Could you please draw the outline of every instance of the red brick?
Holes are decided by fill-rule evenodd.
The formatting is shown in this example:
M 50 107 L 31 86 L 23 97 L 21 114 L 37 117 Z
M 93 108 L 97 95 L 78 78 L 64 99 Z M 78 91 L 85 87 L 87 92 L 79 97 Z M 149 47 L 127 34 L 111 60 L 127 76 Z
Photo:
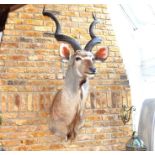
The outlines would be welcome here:
M 52 150 L 61 150 L 65 148 L 64 145 L 60 144 L 54 144 L 50 146 L 49 149 Z
M 31 145 L 35 143 L 35 140 L 25 139 L 27 140 L 21 140 L 21 143 L 25 145 Z
M 102 120 L 102 116 L 90 116 L 85 119 L 88 121 L 101 121 Z
M 23 36 L 34 37 L 42 37 L 42 33 L 38 31 L 34 31 L 30 30 L 32 31 L 25 31 L 23 32 Z
M 43 25 L 43 21 L 42 20 L 30 19 L 25 19 L 24 22 L 24 24 L 29 25 Z
M 26 19 L 32 19 L 34 15 L 31 13 L 25 13 L 21 12 L 23 13 L 19 13 L 19 18 Z
M 46 132 L 42 131 L 37 131 L 31 134 L 35 137 L 43 137 L 48 135 Z
M 38 13 L 39 11 L 40 10 L 36 7 L 34 6 L 36 5 L 32 6 L 34 5 L 29 5 L 25 7 L 24 8 L 24 12 L 30 13 L 34 12 L 32 13 Z
M 37 151 L 49 150 L 49 147 L 46 145 L 31 145 L 30 150 Z
M 17 148 L 16 146 L 14 150 L 21 151 L 26 151 L 30 150 L 30 148 L 26 146 L 18 146 Z
M 11 133 L 16 132 L 17 132 L 17 128 L 18 127 L 14 126 L 9 127 L 11 126 L 1 126 L 0 131 L 0 133 L 6 133 L 4 132 L 9 133 L 13 132 Z
M 8 18 L 7 23 L 8 23 L 11 24 L 9 23 L 14 24 L 23 24 L 23 20 L 18 18 Z
M 26 133 L 28 132 L 32 132 L 37 130 L 37 126 L 35 125 L 21 125 L 23 126 L 18 126 L 18 130 L 22 135 L 22 131 L 24 135 Z
M 28 30 L 32 30 L 33 26 L 31 25 L 15 25 L 15 29 L 20 30 L 24 30 L 22 31 Z
M 7 94 L 3 93 L 1 95 L 1 110 L 2 112 L 6 112 L 7 110 Z
M 38 94 L 34 94 L 33 97 L 33 107 L 34 111 L 39 111 L 39 95 Z
M 22 93 L 21 95 L 20 93 L 20 103 L 21 101 L 20 106 L 20 108 L 19 106 L 20 111 L 27 111 L 27 94 Z
M 105 139 L 110 139 L 111 137 L 112 136 L 106 133 L 102 133 L 100 134 L 96 134 L 95 137 L 96 140 Z
M 9 18 L 17 18 L 17 14 L 18 16 L 17 12 L 10 12 L 9 14 Z
M 18 140 L 9 141 L 11 140 L 4 140 L 6 141 L 2 141 L 2 145 L 9 147 L 16 146 L 18 146 L 20 143 L 20 141 Z
M 0 66 L 4 66 L 4 62 L 2 61 L 0 61 Z
M 8 48 L 18 48 L 18 43 L 3 43 L 2 45 L 3 49 L 4 47 L 6 48 L 10 47 Z
M 16 55 L 18 56 L 11 56 L 10 55 L 9 60 L 13 60 L 18 61 L 16 60 L 20 61 L 27 60 L 27 56 L 20 56 Z
M 3 113 L 2 117 L 5 119 L 13 119 L 18 117 L 18 114 L 16 113 L 12 113 L 8 112 L 10 113 Z
M 4 31 L 4 35 L 6 35 L 13 36 L 11 35 L 16 36 L 20 36 L 21 35 L 21 31 L 17 30 L 12 30 L 14 31 L 7 29 L 5 30 Z M 3 42 L 2 46 L 4 44 Z
M 7 92 L 16 92 L 17 90 L 17 88 L 13 86 L 8 86 L 4 85 L 6 86 L 0 86 L 0 91 Z
M 28 111 L 32 111 L 33 110 L 32 99 L 32 94 L 28 94 Z

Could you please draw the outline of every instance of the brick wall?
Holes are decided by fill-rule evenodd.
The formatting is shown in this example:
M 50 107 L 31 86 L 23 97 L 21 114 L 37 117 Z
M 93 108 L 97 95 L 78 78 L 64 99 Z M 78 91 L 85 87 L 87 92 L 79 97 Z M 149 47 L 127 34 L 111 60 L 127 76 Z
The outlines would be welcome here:
M 131 121 L 124 126 L 120 118 L 120 112 L 122 104 L 123 103 L 130 105 L 130 89 L 123 63 L 116 41 L 106 5 L 46 5 L 46 8 L 55 11 L 59 11 L 60 15 L 58 17 L 62 25 L 63 32 L 66 34 L 77 38 L 83 46 L 87 43 L 90 38 L 88 31 L 89 26 L 92 21 L 92 13 L 93 11 L 102 22 L 96 26 L 95 33 L 104 39 L 103 45 L 98 45 L 97 47 L 105 45 L 109 47 L 110 51 L 108 59 L 103 63 L 97 62 L 96 65 L 98 72 L 94 79 L 91 80 L 90 95 L 89 100 L 87 101 L 85 113 L 85 122 L 84 126 L 80 131 L 75 141 L 71 142 L 65 142 L 51 133 L 48 128 L 48 109 L 57 90 L 62 88 L 63 82 L 63 76 L 59 54 L 59 43 L 53 38 L 45 33 L 46 31 L 54 32 L 55 26 L 53 22 L 47 17 L 43 17 L 42 13 L 43 5 L 25 5 L 25 6 L 15 11 L 10 13 L 7 22 L 0 51 L 0 108 L 2 119 L 2 123 L 0 126 L 0 142 L 6 150 L 124 150 L 126 143 L 131 135 L 132 130 Z M 95 107 L 91 107 L 91 103 L 94 103 Z

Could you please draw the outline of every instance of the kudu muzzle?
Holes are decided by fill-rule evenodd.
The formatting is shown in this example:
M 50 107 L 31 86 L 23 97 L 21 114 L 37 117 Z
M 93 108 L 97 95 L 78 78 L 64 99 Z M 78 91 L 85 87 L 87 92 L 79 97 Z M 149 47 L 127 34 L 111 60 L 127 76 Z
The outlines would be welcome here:
M 96 68 L 94 67 L 90 67 L 89 69 L 91 74 L 95 74 L 96 72 Z

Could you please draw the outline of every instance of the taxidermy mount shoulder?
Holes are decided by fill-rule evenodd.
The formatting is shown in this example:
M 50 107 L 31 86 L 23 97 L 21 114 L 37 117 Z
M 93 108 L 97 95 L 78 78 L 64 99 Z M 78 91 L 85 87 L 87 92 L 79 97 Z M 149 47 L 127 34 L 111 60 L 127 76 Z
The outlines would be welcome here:
M 53 102 L 50 108 L 50 127 L 51 131 L 58 135 L 63 137 L 67 140 L 69 139 L 73 140 L 76 136 L 83 123 L 82 122 L 86 99 L 87 99 L 89 87 L 89 78 L 93 77 L 96 73 L 96 69 L 94 66 L 95 59 L 96 60 L 104 61 L 108 56 L 108 48 L 104 47 L 100 48 L 94 55 L 92 52 L 92 48 L 97 44 L 101 43 L 102 39 L 96 36 L 93 31 L 95 25 L 99 22 L 97 18 L 93 15 L 94 20 L 91 24 L 89 28 L 89 32 L 91 39 L 86 45 L 84 49 L 82 49 L 80 44 L 73 38 L 69 36 L 62 34 L 60 24 L 58 20 L 52 12 L 44 9 L 42 14 L 51 18 L 55 22 L 56 28 L 54 35 L 57 41 L 65 42 L 71 45 L 74 51 L 72 55 L 68 45 L 63 43 L 60 46 L 60 55 L 63 59 L 68 60 L 68 67 L 64 83 L 63 89 L 56 94 L 54 98 Z

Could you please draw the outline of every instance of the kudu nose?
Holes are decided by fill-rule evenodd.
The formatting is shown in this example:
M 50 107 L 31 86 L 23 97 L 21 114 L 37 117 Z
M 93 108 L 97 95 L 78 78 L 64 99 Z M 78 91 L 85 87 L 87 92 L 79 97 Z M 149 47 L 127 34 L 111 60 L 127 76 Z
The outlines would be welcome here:
M 91 67 L 88 69 L 92 72 L 91 73 L 95 74 L 96 72 L 96 68 L 92 67 Z

